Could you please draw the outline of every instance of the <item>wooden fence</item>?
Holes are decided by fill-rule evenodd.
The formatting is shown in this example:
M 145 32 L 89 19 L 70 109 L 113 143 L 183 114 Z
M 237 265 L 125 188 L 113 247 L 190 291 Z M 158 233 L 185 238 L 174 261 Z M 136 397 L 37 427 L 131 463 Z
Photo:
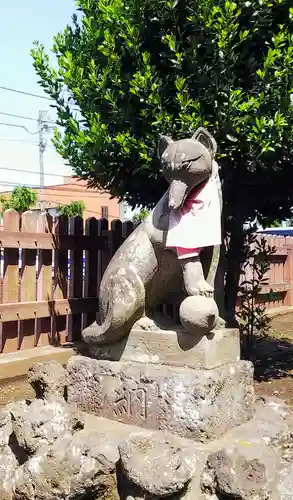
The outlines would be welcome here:
M 270 267 L 266 276 L 268 284 L 262 288 L 262 291 L 258 301 L 265 303 L 267 310 L 285 307 L 293 306 L 293 237 L 269 236 L 265 236 L 269 245 L 276 247 L 276 252 L 269 257 Z
M 122 224 L 119 220 L 113 221 L 109 229 L 107 220 L 91 218 L 84 221 L 81 217 L 68 218 L 60 217 L 53 220 L 50 215 L 27 212 L 20 217 L 18 213 L 9 209 L 3 216 L 3 226 L 0 232 L 0 246 L 1 250 L 0 269 L 1 284 L 0 295 L 0 352 L 4 353 L 48 344 L 57 345 L 66 341 L 70 342 L 80 339 L 81 328 L 94 318 L 97 307 L 97 297 L 101 278 L 110 259 L 124 240 L 133 231 L 133 224 L 128 222 Z
M 133 224 L 129 222 L 113 221 L 110 228 L 107 220 L 92 218 L 85 220 L 79 217 L 70 218 L 60 217 L 53 220 L 50 215 L 27 212 L 20 217 L 14 210 L 7 210 L 3 216 L 3 225 L 0 235 L 0 352 L 5 353 L 50 344 L 54 345 L 79 340 L 82 328 L 94 319 L 97 308 L 97 296 L 102 275 L 112 256 L 124 240 L 133 231 Z M 276 246 L 277 251 L 271 258 L 271 264 L 268 276 L 270 284 L 262 291 L 261 300 L 266 302 L 268 308 L 293 305 L 293 276 L 292 272 L 293 238 L 270 238 L 269 243 Z

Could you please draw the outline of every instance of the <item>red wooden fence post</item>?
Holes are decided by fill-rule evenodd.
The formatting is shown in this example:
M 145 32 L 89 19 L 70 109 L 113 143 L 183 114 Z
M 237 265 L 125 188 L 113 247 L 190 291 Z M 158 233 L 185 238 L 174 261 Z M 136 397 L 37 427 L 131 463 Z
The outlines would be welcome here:
M 84 282 L 83 297 L 97 297 L 97 311 L 98 309 L 98 285 L 100 281 L 98 278 L 98 257 L 100 252 L 93 248 L 85 252 L 85 263 Z M 93 217 L 86 220 L 85 225 L 85 234 L 94 240 L 98 236 L 99 232 L 99 224 L 96 218 Z M 82 317 L 82 329 L 86 328 L 90 324 L 95 321 L 96 313 L 94 312 L 92 313 L 84 313 Z
M 3 291 L 2 295 L 3 303 L 17 303 L 19 299 L 19 250 L 15 248 L 4 249 L 4 259 L 3 282 Z M 10 339 L 15 351 L 17 350 L 17 335 L 18 325 L 16 321 L 11 321 L 13 322 L 1 323 L 0 340 L 0 352 L 5 352 L 6 343 L 8 339 Z M 6 210 L 3 215 L 3 221 L 4 231 L 10 231 L 19 232 L 20 228 L 20 217 L 17 211 L 11 210 Z
M 39 250 L 38 259 L 38 270 L 37 301 L 52 301 L 53 285 L 53 279 L 52 264 L 53 254 L 52 250 L 44 249 Z M 35 341 L 35 345 L 43 344 L 42 337 L 44 340 L 45 345 L 50 342 L 51 326 L 51 318 L 42 318 L 37 321 L 37 328 Z M 52 233 L 53 224 L 53 220 L 52 216 L 46 213 L 41 213 L 39 217 L 38 226 L 38 233 Z
M 67 298 L 68 294 L 68 249 L 59 249 L 54 251 L 54 272 L 53 295 L 53 299 Z M 51 343 L 54 345 L 59 345 L 67 340 L 66 325 L 66 318 L 62 317 L 57 318 L 53 314 L 51 326 Z M 58 235 L 68 235 L 68 217 L 64 216 L 56 217 L 53 228 L 55 236 L 58 240 Z
M 37 298 L 37 276 L 36 271 L 37 250 L 27 249 L 22 249 L 21 289 L 21 302 L 34 302 Z M 26 348 L 34 347 L 37 329 L 37 321 L 36 318 L 31 320 L 22 320 L 20 323 L 20 328 L 18 334 L 18 349 L 20 349 L 22 345 Z M 22 214 L 21 221 L 21 231 L 24 232 L 37 233 L 38 219 L 38 213 L 31 211 L 27 211 Z

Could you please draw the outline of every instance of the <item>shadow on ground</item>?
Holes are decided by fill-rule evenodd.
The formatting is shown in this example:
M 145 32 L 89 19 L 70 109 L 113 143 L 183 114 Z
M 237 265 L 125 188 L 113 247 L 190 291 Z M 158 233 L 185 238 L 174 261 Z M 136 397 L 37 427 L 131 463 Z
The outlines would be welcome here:
M 256 342 L 255 347 L 250 358 L 254 364 L 255 370 L 255 380 L 258 382 L 263 382 L 275 379 L 280 379 L 286 377 L 293 378 L 293 344 L 290 340 L 277 338 L 269 336 Z
M 293 398 L 293 315 L 291 312 L 287 314 L 275 316 L 271 321 L 268 335 L 255 341 L 254 348 L 249 359 L 254 363 L 255 371 L 255 382 L 261 384 L 266 383 L 271 384 L 276 380 L 278 388 L 284 383 L 284 389 L 287 382 L 290 386 L 290 391 Z M 244 348 L 241 356 L 244 357 Z M 246 345 L 243 340 L 243 347 Z

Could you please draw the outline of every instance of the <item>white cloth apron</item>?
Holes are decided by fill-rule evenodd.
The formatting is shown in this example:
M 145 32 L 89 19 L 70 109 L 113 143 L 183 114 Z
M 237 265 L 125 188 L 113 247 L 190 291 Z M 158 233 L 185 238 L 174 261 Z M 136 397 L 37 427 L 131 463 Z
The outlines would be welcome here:
M 216 175 L 213 175 L 199 193 L 195 193 L 194 198 L 188 197 L 182 209 L 175 211 L 171 209 L 169 220 L 169 228 L 166 240 L 166 247 L 178 248 L 194 250 L 198 256 L 199 249 L 209 246 L 221 245 L 221 210 L 218 189 L 218 183 Z

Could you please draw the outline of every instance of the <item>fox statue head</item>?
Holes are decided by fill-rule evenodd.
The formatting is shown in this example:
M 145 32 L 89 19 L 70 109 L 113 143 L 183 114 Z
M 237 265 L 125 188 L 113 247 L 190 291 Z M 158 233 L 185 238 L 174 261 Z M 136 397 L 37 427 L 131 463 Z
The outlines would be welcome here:
M 169 195 L 168 204 L 170 209 L 177 210 L 181 208 L 187 196 L 191 190 L 199 186 L 208 180 L 213 175 L 213 161 L 217 148 L 216 142 L 209 132 L 203 128 L 199 128 L 191 138 L 174 141 L 170 138 L 165 136 L 161 136 L 158 146 L 158 154 L 161 160 L 163 174 L 169 184 Z

